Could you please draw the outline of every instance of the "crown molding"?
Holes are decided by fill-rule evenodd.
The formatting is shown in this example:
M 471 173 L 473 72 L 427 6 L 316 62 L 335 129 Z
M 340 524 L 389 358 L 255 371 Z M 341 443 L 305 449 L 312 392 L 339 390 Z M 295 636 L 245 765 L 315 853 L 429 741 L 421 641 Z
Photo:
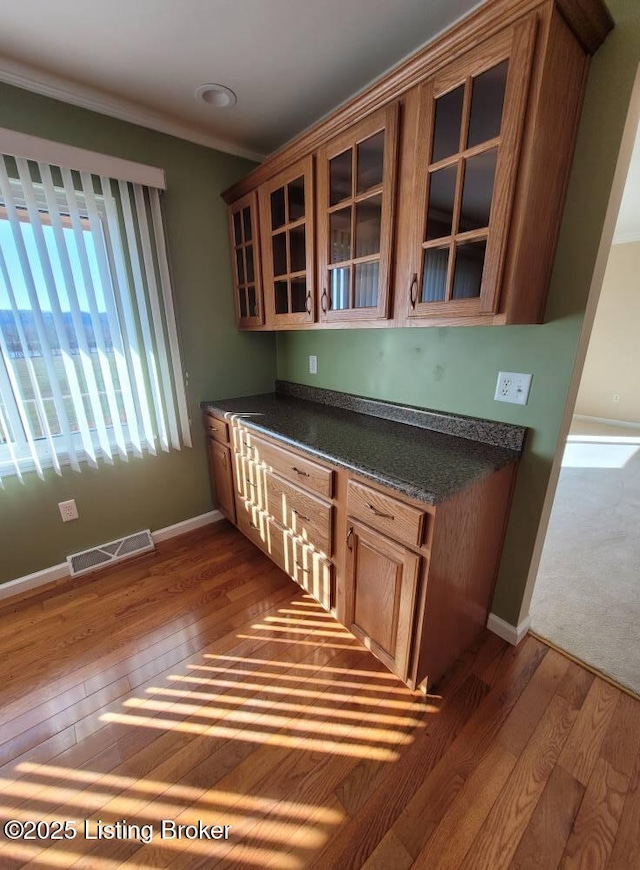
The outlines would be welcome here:
M 619 245 L 631 243 L 640 242 L 640 229 L 635 230 L 622 233 L 614 233 L 612 244 L 615 245 Z
M 265 155 L 235 144 L 145 108 L 136 103 L 106 93 L 96 88 L 74 82 L 6 57 L 0 56 L 0 81 L 54 99 L 198 144 L 203 146 L 258 162 L 263 162 Z

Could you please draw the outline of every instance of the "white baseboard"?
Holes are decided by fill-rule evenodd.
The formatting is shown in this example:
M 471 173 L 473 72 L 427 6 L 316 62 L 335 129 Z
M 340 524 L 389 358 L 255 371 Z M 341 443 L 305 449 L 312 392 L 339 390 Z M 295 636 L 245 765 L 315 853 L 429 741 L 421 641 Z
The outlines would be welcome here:
M 34 573 L 0 584 L 0 600 L 12 597 L 69 576 L 68 564 L 66 562 L 55 565 Z M 152 538 L 155 543 L 169 539 L 223 519 L 223 515 L 217 509 L 209 512 L 152 532 Z
M 523 639 L 530 627 L 531 621 L 528 615 L 518 626 L 514 626 L 499 617 L 493 613 L 490 613 L 487 623 L 487 628 L 492 632 L 512 645 L 517 646 Z
M 219 510 L 214 510 L 209 512 L 169 526 L 152 533 L 152 538 L 155 543 L 166 540 L 187 532 L 195 530 L 206 525 L 220 521 L 225 518 Z
M 573 417 L 577 420 L 589 422 L 593 422 L 633 429 L 640 429 L 640 423 L 636 422 L 619 420 L 617 419 L 600 417 L 588 415 L 585 415 L 574 413 Z

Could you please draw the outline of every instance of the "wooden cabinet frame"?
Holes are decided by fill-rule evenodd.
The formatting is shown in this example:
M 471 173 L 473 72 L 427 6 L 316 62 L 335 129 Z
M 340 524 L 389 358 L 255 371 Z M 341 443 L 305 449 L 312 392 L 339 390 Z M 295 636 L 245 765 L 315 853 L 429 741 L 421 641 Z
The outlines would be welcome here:
M 314 252 L 315 248 L 315 212 L 313 158 L 310 156 L 299 161 L 259 187 L 258 194 L 258 202 L 259 206 L 264 298 L 267 328 L 276 329 L 291 325 L 302 325 L 314 322 L 316 309 L 315 276 Z M 304 277 L 306 281 L 306 311 L 300 312 L 276 313 L 275 277 L 272 242 L 273 232 L 271 222 L 271 193 L 300 177 L 304 177 L 305 217 L 295 221 L 286 220 L 279 230 L 285 233 L 287 241 L 287 258 L 290 265 L 289 236 L 289 229 L 305 225 L 305 270 L 297 272 L 287 271 L 286 278 L 289 283 L 289 305 L 291 309 L 291 295 L 290 282 L 291 278 Z
M 499 305 L 499 292 L 509 234 L 509 229 L 535 44 L 536 21 L 533 15 L 449 65 L 421 86 L 419 118 L 414 160 L 415 172 L 412 198 L 405 206 L 413 217 L 410 288 L 406 303 L 406 314 L 409 318 L 483 315 L 497 313 Z M 458 152 L 434 164 L 430 164 L 435 124 L 435 100 L 459 86 L 466 84 L 462 118 L 461 140 L 465 142 L 469 123 L 471 83 L 472 79 L 505 60 L 509 61 L 501 127 L 498 137 Z M 475 155 L 497 149 L 497 160 L 488 228 L 459 233 L 457 223 L 461 207 L 464 180 L 463 163 Z M 425 242 L 431 172 L 458 165 L 451 235 Z M 479 297 L 453 300 L 452 293 L 456 246 L 462 242 L 486 241 L 486 250 Z M 448 265 L 445 301 L 420 302 L 423 268 L 423 256 L 429 250 L 448 250 Z
M 324 323 L 355 323 L 365 320 L 385 318 L 389 317 L 392 251 L 395 217 L 396 187 L 398 141 L 398 103 L 393 103 L 351 127 L 322 148 L 318 154 L 318 285 L 320 297 L 319 318 Z M 331 310 L 329 214 L 347 206 L 351 207 L 351 257 L 335 266 L 350 266 L 350 299 L 353 304 L 355 265 L 379 259 L 378 297 L 376 307 L 359 308 L 351 307 L 340 310 Z M 330 205 L 330 186 L 329 167 L 331 159 L 348 149 L 353 151 L 352 174 L 355 175 L 357 144 L 384 130 L 384 151 L 382 181 L 380 185 L 361 194 L 354 194 L 334 206 Z M 380 253 L 359 258 L 355 257 L 355 216 L 357 203 L 382 193 L 382 213 L 380 237 Z
M 264 307 L 262 287 L 262 269 L 260 255 L 260 239 L 258 215 L 258 203 L 256 191 L 251 191 L 228 206 L 228 219 L 232 274 L 237 325 L 243 329 L 257 329 L 264 328 Z M 244 238 L 236 239 L 235 222 L 236 215 L 241 214 L 245 208 L 249 209 L 251 228 L 251 239 L 248 243 Z M 247 281 L 246 249 L 251 246 L 253 257 L 253 281 Z M 252 286 L 256 295 L 256 314 L 252 316 L 250 312 L 249 293 Z M 237 251 L 244 260 L 244 276 L 239 274 Z M 240 299 L 243 294 L 246 301 L 246 309 L 247 313 L 243 313 Z

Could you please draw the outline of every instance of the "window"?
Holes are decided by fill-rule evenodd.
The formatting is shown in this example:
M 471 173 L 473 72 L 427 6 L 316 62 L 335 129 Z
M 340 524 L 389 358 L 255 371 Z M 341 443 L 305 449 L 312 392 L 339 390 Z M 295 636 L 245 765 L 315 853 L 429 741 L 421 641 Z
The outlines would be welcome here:
M 0 156 L 0 478 L 34 468 L 42 478 L 45 467 L 52 467 L 59 473 L 66 462 L 79 472 L 82 461 L 93 465 L 174 448 L 191 444 L 162 222 L 159 191 L 154 187 L 16 157 Z

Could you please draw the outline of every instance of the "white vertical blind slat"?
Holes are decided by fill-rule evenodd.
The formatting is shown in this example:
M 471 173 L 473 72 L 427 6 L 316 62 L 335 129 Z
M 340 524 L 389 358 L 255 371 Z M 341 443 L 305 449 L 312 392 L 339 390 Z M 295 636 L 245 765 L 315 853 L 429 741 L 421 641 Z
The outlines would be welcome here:
M 26 438 L 31 458 L 34 463 L 38 476 L 44 480 L 44 476 L 33 437 L 25 406 L 22 400 L 22 392 L 13 368 L 10 362 L 10 355 L 3 332 L 0 329 L 0 346 L 5 362 L 6 374 L 20 420 L 20 424 Z M 33 394 L 39 421 L 51 449 L 53 440 L 45 410 L 43 401 L 35 370 L 29 354 L 26 338 L 19 316 L 15 313 L 14 318 L 18 335 L 18 339 L 25 361 L 30 384 Z M 16 299 L 2 249 L 0 247 L 0 272 L 13 311 L 17 313 Z
M 103 456 L 109 463 L 113 463 L 111 447 L 99 396 L 99 392 L 85 330 L 81 315 L 80 305 L 60 213 L 58 209 L 50 168 L 41 164 L 40 169 L 49 214 L 55 238 L 66 291 L 68 296 L 71 316 L 78 347 L 79 360 L 86 383 L 91 410 Z M 85 417 L 87 424 L 86 433 L 83 433 L 83 444 L 86 439 L 94 449 L 88 422 Z M 84 408 L 81 396 L 80 404 Z M 95 451 L 92 456 L 95 463 Z
M 82 399 L 81 390 L 62 316 L 59 297 L 38 208 L 26 160 L 18 158 L 16 162 L 21 182 L 32 229 L 38 251 L 39 261 L 47 289 L 47 295 L 51 308 L 57 341 L 61 352 L 61 357 L 75 412 L 83 447 L 91 464 L 97 468 L 96 456 Z M 66 441 L 65 450 L 75 459 L 74 469 L 80 471 L 79 467 L 70 422 L 65 409 L 63 415 L 56 405 Z M 47 350 L 42 352 L 50 353 L 53 365 L 53 354 L 47 344 Z M 54 372 L 51 380 L 57 380 Z M 56 383 L 55 388 L 60 389 Z
M 116 388 L 109 363 L 103 327 L 98 308 L 95 289 L 90 267 L 81 219 L 78 200 L 70 171 L 62 168 L 61 173 L 79 260 L 85 291 L 87 298 L 93 332 L 96 342 L 96 351 L 98 363 L 104 384 L 106 398 L 114 434 L 115 444 L 121 459 L 127 460 L 126 442 L 120 418 L 120 413 L 116 399 Z M 96 250 L 101 240 L 99 234 L 93 234 L 93 245 Z M 114 322 L 114 329 L 117 330 Z
M 171 378 L 168 362 L 162 315 L 160 309 L 155 264 L 152 252 L 152 246 L 147 217 L 147 212 L 143 189 L 140 185 L 134 185 L 134 196 L 137 224 L 139 230 L 152 319 L 153 335 L 158 352 L 158 356 L 161 384 L 161 394 L 164 399 L 163 406 L 168 423 L 168 427 L 172 446 L 179 449 L 179 440 L 176 415 L 174 405 L 172 401 Z
M 136 311 L 141 330 L 149 380 L 160 444 L 163 450 L 168 451 L 169 447 L 166 422 L 159 380 L 156 350 L 151 335 L 151 329 L 145 296 L 145 290 L 128 187 L 127 183 L 118 181 L 124 220 L 126 237 L 135 293 Z
M 156 447 L 149 405 L 146 394 L 145 384 L 136 326 L 128 290 L 127 272 L 120 243 L 110 245 L 114 255 L 115 269 L 113 287 L 119 301 L 123 316 L 121 326 L 125 338 L 124 347 L 132 377 L 132 396 L 139 412 L 147 448 L 152 454 L 156 455 Z M 112 240 L 119 240 L 121 236 L 116 205 L 112 192 L 109 179 L 101 177 L 102 190 L 107 214 L 107 229 Z
M 127 355 L 121 332 L 118 314 L 115 304 L 115 278 L 110 268 L 103 233 L 106 229 L 100 217 L 93 188 L 92 176 L 87 173 L 81 173 L 82 192 L 86 202 L 90 225 L 95 243 L 96 258 L 101 282 L 103 286 L 108 323 L 115 354 L 115 363 L 122 394 L 129 439 L 133 447 L 136 456 L 142 457 L 142 443 L 139 424 L 140 415 L 134 398 L 135 391 L 127 362 Z
M 21 231 L 7 172 L 4 156 L 0 161 L 0 188 L 2 192 L 8 219 L 11 227 L 14 244 L 19 258 L 24 281 L 33 315 L 41 351 L 56 406 L 57 417 L 66 440 L 71 464 L 75 471 L 80 469 L 76 453 L 72 443 L 70 427 L 55 370 L 40 306 L 27 250 Z M 61 469 L 51 432 L 48 425 L 45 431 L 48 435 L 49 444 L 52 454 L 52 461 L 57 474 L 61 474 Z M 25 340 L 24 347 L 28 353 L 28 348 Z
M 183 443 L 187 446 L 192 446 L 189 418 L 183 374 L 180 359 L 177 326 L 171 289 L 171 284 L 168 259 L 164 235 L 162 229 L 163 225 L 159 193 L 157 189 L 151 188 L 149 192 L 151 205 L 154 233 L 164 308 L 170 347 L 170 355 L 173 371 L 174 388 L 178 407 L 178 416 L 180 421 Z

